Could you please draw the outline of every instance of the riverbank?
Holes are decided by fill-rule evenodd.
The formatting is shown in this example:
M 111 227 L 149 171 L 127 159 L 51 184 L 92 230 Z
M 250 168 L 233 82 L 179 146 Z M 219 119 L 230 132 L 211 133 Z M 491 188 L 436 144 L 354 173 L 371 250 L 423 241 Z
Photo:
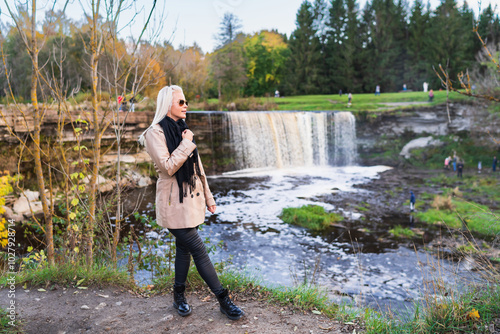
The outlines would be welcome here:
M 500 263 L 500 253 L 496 229 L 500 224 L 498 217 L 500 206 L 500 172 L 493 173 L 489 168 L 480 174 L 475 170 L 466 170 L 462 178 L 458 178 L 455 172 L 449 170 L 416 168 L 394 168 L 380 173 L 379 178 L 356 186 L 359 189 L 368 190 L 368 192 L 360 192 L 354 195 L 344 192 L 335 192 L 320 197 L 322 201 L 350 210 L 357 215 L 361 215 L 361 219 L 347 219 L 346 227 L 357 227 L 361 233 L 369 234 L 386 230 L 382 238 L 378 233 L 378 241 L 389 248 L 399 245 L 406 245 L 410 248 L 424 248 L 433 252 L 442 252 L 454 259 L 469 255 L 484 257 L 495 264 Z M 442 221 L 427 222 L 423 220 L 427 211 L 434 209 L 434 199 L 439 196 L 461 200 L 486 207 L 491 214 L 491 219 L 482 223 L 489 228 L 488 233 L 470 233 L 466 226 L 456 227 Z M 405 238 L 391 234 L 390 229 L 397 226 L 415 231 L 413 237 Z M 451 210 L 458 221 L 461 214 L 467 220 L 467 215 L 474 216 L 477 212 L 457 212 L 453 206 Z M 415 211 L 409 210 L 410 191 L 414 192 L 417 198 Z M 474 246 L 462 254 L 458 251 L 472 242 Z M 423 231 L 423 227 L 437 230 L 432 235 Z

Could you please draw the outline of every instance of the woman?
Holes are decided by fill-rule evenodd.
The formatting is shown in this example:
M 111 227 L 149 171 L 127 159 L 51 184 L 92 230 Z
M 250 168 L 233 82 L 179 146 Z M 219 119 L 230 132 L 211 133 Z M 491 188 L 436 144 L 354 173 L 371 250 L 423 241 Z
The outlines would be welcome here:
M 178 86 L 167 86 L 160 90 L 157 100 L 157 107 L 155 116 L 151 125 L 139 138 L 139 142 L 146 147 L 147 152 L 151 157 L 158 175 L 156 194 L 156 218 L 159 225 L 168 229 L 176 238 L 175 278 L 174 291 L 174 307 L 182 317 L 191 314 L 191 308 L 187 303 L 184 295 L 186 281 L 192 255 L 198 271 L 211 290 L 217 297 L 220 304 L 220 311 L 226 315 L 229 319 L 236 320 L 243 316 L 244 312 L 233 303 L 229 297 L 227 289 L 223 288 L 218 278 L 213 265 L 208 255 L 204 244 L 198 233 L 198 226 L 204 223 L 206 206 L 213 215 L 216 209 L 216 205 L 208 185 L 206 177 L 193 137 L 193 132 L 189 130 L 185 122 L 188 103 L 185 98 L 182 89 Z

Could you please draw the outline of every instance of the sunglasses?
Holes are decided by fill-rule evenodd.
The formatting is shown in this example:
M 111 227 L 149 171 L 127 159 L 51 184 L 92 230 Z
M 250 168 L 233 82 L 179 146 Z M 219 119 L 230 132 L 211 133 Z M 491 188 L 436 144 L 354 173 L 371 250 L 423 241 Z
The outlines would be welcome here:
M 178 106 L 183 106 L 185 103 L 187 107 L 188 105 L 188 101 L 186 100 L 180 99 L 178 103 L 180 105 Z

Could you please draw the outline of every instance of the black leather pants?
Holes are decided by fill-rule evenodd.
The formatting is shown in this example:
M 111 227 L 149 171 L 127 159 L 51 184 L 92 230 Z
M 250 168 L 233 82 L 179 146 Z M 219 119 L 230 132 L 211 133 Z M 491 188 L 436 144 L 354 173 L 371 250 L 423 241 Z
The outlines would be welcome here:
M 168 229 L 174 235 L 176 239 L 175 277 L 175 285 L 185 285 L 190 264 L 191 256 L 192 256 L 196 267 L 201 277 L 207 284 L 213 293 L 217 295 L 221 293 L 223 288 L 219 280 L 214 267 L 207 253 L 205 245 L 198 233 L 197 227 L 193 228 L 177 229 Z

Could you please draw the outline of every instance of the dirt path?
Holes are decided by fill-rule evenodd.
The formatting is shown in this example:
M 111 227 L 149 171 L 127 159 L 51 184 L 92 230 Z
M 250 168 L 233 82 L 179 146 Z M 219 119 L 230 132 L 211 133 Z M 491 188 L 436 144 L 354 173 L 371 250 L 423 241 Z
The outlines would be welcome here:
M 25 333 L 48 334 L 104 333 L 129 334 L 152 333 L 174 333 L 178 334 L 201 333 L 277 333 L 346 333 L 361 332 L 359 327 L 349 324 L 343 324 L 329 319 L 325 316 L 283 308 L 251 297 L 239 297 L 236 302 L 246 313 L 245 317 L 237 321 L 228 320 L 220 311 L 215 297 L 206 292 L 188 294 L 187 298 L 193 309 L 193 314 L 184 318 L 180 317 L 172 307 L 172 299 L 170 295 L 145 298 L 117 288 L 94 289 L 90 288 L 86 290 L 60 288 L 52 291 L 24 290 L 18 287 L 15 298 L 17 316 L 24 324 Z M 10 301 L 5 290 L 0 290 L 0 307 L 7 307 Z

